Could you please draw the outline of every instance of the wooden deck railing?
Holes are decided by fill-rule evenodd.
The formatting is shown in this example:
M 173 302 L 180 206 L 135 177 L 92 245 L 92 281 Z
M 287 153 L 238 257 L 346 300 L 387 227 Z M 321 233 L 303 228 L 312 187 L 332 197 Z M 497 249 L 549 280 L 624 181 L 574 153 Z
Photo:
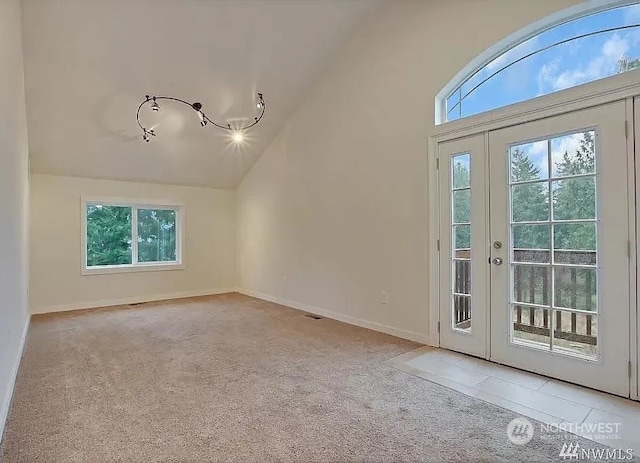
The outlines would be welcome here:
M 540 263 L 540 266 L 522 265 L 514 267 L 514 301 L 545 306 L 550 306 L 551 269 L 547 264 L 550 259 L 550 250 L 518 249 L 514 251 L 514 262 Z M 556 268 L 555 285 L 555 306 L 565 306 L 569 308 L 595 312 L 595 283 L 594 272 L 574 267 Z M 580 313 L 556 310 L 553 331 L 554 338 L 594 346 L 598 343 L 593 314 Z M 514 331 L 547 337 L 551 336 L 550 310 L 537 307 L 514 305 Z M 595 265 L 596 251 L 555 250 L 555 263 Z M 471 282 L 471 261 L 458 259 L 455 263 L 454 293 L 469 294 Z M 456 328 L 465 329 L 470 328 L 472 315 L 470 298 L 459 297 L 454 305 L 454 321 Z M 457 250 L 456 257 L 460 259 L 470 259 L 470 250 Z

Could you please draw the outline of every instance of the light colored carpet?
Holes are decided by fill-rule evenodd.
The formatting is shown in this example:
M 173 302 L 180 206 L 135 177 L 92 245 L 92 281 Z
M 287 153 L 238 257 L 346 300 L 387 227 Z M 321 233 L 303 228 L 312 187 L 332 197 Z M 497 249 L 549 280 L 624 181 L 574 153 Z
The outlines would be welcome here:
M 33 317 L 0 457 L 3 462 L 54 462 L 159 461 L 182 462 L 223 461 L 505 461 L 558 461 L 561 443 L 535 439 L 524 447 L 509 443 L 505 432 L 508 422 L 518 415 L 386 366 L 385 361 L 419 346 L 414 343 L 326 319 L 312 320 L 299 311 L 236 294 Z M 594 443 L 579 441 L 593 448 Z

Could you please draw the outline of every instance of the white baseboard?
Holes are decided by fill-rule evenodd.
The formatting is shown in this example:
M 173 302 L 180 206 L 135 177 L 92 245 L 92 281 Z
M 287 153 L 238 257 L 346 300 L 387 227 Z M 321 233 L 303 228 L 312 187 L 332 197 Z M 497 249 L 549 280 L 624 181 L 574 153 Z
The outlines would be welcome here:
M 30 324 L 30 316 L 28 316 L 24 326 L 21 339 L 20 344 L 9 379 L 9 383 L 6 392 L 5 396 L 0 404 L 0 444 L 2 441 L 12 399 L 18 372 Z
M 165 294 L 150 296 L 143 296 L 127 298 L 93 301 L 68 304 L 55 305 L 40 307 L 35 307 L 31 309 L 31 314 L 40 314 L 94 308 L 151 302 L 153 302 L 191 297 L 214 295 L 235 292 L 236 288 L 228 288 L 226 289 L 216 289 Z
M 353 325 L 384 333 L 424 344 L 428 344 L 428 338 L 426 335 L 362 319 L 322 309 L 305 304 L 280 298 L 257 292 L 239 288 L 236 291 L 242 294 L 282 305 L 307 312 Z

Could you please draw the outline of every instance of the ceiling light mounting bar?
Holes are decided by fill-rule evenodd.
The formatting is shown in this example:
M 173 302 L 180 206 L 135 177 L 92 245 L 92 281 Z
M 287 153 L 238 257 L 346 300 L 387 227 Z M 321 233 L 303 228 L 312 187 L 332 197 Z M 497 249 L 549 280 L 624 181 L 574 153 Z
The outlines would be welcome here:
M 243 139 L 240 133 L 258 124 L 264 115 L 266 107 L 262 93 L 257 93 L 257 100 L 256 107 L 260 110 L 260 114 L 254 118 L 253 122 L 243 127 L 233 127 L 229 124 L 224 125 L 211 120 L 202 110 L 202 104 L 199 102 L 190 103 L 182 99 L 169 96 L 154 96 L 146 95 L 144 100 L 140 104 L 137 109 L 136 117 L 138 125 L 143 132 L 143 139 L 146 143 L 150 141 L 150 136 L 156 136 L 155 130 L 144 127 L 140 120 L 140 113 L 143 106 L 150 103 L 152 111 L 159 111 L 160 107 L 157 100 L 169 100 L 178 102 L 186 105 L 192 108 L 198 115 L 202 128 L 209 124 L 221 129 L 233 132 L 235 139 Z

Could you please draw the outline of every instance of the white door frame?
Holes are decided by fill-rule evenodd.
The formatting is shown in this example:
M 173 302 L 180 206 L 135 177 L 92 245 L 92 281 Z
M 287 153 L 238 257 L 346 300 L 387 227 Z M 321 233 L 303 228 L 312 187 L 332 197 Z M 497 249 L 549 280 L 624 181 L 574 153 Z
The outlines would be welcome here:
M 440 296 L 439 279 L 440 254 L 438 248 L 438 241 L 440 232 L 439 213 L 439 191 L 437 166 L 439 143 L 549 117 L 569 113 L 618 100 L 626 100 L 627 125 L 620 130 L 631 130 L 633 122 L 634 108 L 633 97 L 640 95 L 640 70 L 635 70 L 512 105 L 436 126 L 429 140 L 427 156 L 428 165 L 429 251 L 429 330 L 427 334 L 428 344 L 439 348 L 439 305 Z M 640 318 L 638 314 L 638 304 L 637 289 L 640 285 L 640 276 L 636 270 L 637 243 L 631 239 L 630 260 L 630 303 L 631 374 L 630 389 L 631 398 L 640 400 L 640 393 L 638 361 L 640 357 L 640 345 L 638 338 L 640 331 Z M 630 236 L 638 236 L 636 222 L 635 192 L 629 187 L 629 212 Z M 640 163 L 633 163 L 633 156 L 629 156 L 629 185 L 636 185 L 636 190 L 640 192 Z M 640 130 L 635 130 L 635 146 L 640 147 Z M 627 148 L 633 150 L 634 141 L 632 136 L 627 136 Z M 636 111 L 636 116 L 640 119 L 640 111 Z
M 640 98 L 626 98 L 626 105 L 627 121 L 631 121 L 635 124 L 634 136 L 627 136 L 627 149 L 629 153 L 628 178 L 629 185 L 635 185 L 635 192 L 630 189 L 629 194 L 630 216 L 630 225 L 629 236 L 632 237 L 630 247 L 630 283 L 632 287 L 630 298 L 632 310 L 631 309 L 630 326 L 637 329 L 631 331 L 630 336 L 631 358 L 631 379 L 630 389 L 632 398 L 640 401 L 640 302 L 637 289 L 640 288 L 640 275 L 637 270 L 639 250 L 637 244 L 638 238 L 640 237 L 638 221 L 640 217 L 638 212 L 640 187 L 640 160 L 638 154 L 640 150 Z M 634 143 L 638 149 L 634 151 Z M 631 130 L 630 126 L 627 130 Z

